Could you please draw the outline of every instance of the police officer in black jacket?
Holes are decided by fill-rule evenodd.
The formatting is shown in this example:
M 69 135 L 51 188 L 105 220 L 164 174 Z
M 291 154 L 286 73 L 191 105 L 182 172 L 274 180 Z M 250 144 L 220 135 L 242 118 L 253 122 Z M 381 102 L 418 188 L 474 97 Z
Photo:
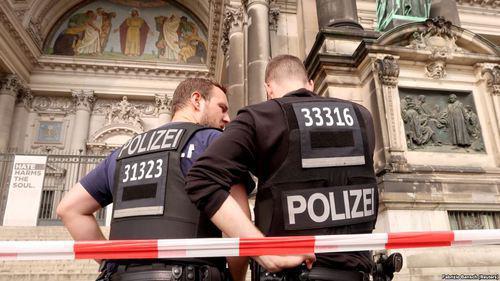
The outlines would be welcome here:
M 208 215 L 217 226 L 227 234 L 241 237 L 315 235 L 371 233 L 375 225 L 378 208 L 378 193 L 373 166 L 373 158 L 375 138 L 371 115 L 367 109 L 356 103 L 341 99 L 321 97 L 312 92 L 313 86 L 301 61 L 294 56 L 282 55 L 270 60 L 266 70 L 265 84 L 269 101 L 248 106 L 239 111 L 234 121 L 230 123 L 223 134 L 198 160 L 188 174 L 186 187 L 188 194 L 198 207 Z M 365 251 L 319 254 L 311 272 L 324 272 L 334 280 L 367 280 L 374 265 L 369 252 Z M 259 185 L 255 205 L 255 222 L 259 231 L 252 228 L 242 217 L 228 191 L 231 183 L 238 180 L 249 171 L 257 176 Z M 305 260 L 310 268 L 313 256 L 299 256 L 279 257 L 256 257 L 256 261 L 266 269 L 272 272 L 299 265 Z

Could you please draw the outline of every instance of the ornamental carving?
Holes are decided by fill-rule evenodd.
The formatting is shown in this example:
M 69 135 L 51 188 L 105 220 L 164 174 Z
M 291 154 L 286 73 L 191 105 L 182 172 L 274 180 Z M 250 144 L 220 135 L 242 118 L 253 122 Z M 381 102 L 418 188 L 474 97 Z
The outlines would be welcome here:
M 275 4 L 271 4 L 269 10 L 269 29 L 272 31 L 277 31 L 278 27 L 278 23 L 279 17 L 281 12 L 279 6 L 277 6 L 277 4 L 273 3 Z
M 171 113 L 172 105 L 172 99 L 170 98 L 165 94 L 156 94 L 155 97 L 155 108 L 156 114 Z
M 140 111 L 136 108 L 137 107 L 129 102 L 128 103 L 128 99 L 125 95 L 120 102 L 111 105 L 107 108 L 106 115 L 106 125 L 117 124 L 129 124 L 141 130 L 142 132 L 143 128 L 142 121 L 140 117 Z
M 0 94 L 6 94 L 15 97 L 18 95 L 19 90 L 25 88 L 18 76 L 14 74 L 8 74 L 0 79 Z
M 500 7 L 500 0 L 457 0 L 458 5 L 459 4 L 462 4 L 467 3 L 473 6 L 479 6 L 483 7 L 490 6 L 493 8 Z
M 456 37 L 453 33 L 451 28 L 453 24 L 442 17 L 437 17 L 432 19 L 427 19 L 425 22 L 426 28 L 422 31 L 417 31 L 413 33 L 410 39 L 409 45 L 405 46 L 409 48 L 427 50 L 431 52 L 431 59 L 442 59 L 451 58 L 454 52 L 463 52 L 463 49 L 458 47 L 456 44 Z
M 434 93 L 429 91 L 405 89 L 400 89 L 401 99 L 401 115 L 404 126 L 408 150 L 418 150 L 422 149 L 427 151 L 444 152 L 484 152 L 485 150 L 478 116 L 474 108 L 472 95 L 468 94 L 452 93 L 448 92 Z M 426 96 L 421 92 L 427 92 Z
M 20 92 L 17 96 L 16 103 L 18 104 L 22 104 L 25 108 L 29 108 L 28 109 L 32 107 L 32 105 L 34 97 L 31 93 L 31 91 L 32 90 L 27 89 L 20 91 Z
M 375 68 L 378 73 L 378 77 L 383 85 L 396 86 L 398 82 L 399 71 L 400 69 L 398 64 L 394 57 L 390 56 L 386 56 L 382 59 L 377 59 L 374 63 Z
M 76 110 L 82 110 L 91 111 L 95 100 L 94 94 L 93 90 L 72 90 L 72 95 Z
M 491 93 L 496 95 L 500 95 L 500 65 L 488 64 L 489 65 L 485 65 L 484 69 L 482 71 L 482 75 L 486 78 L 487 86 L 491 92 Z
M 224 12 L 224 17 L 222 29 L 221 43 L 221 47 L 225 55 L 227 54 L 229 47 L 229 36 L 231 28 L 241 27 L 243 19 L 243 7 L 235 7 L 227 5 Z
M 61 114 L 74 113 L 74 104 L 72 98 L 60 97 L 53 97 L 37 96 L 33 98 L 32 106 L 35 111 L 41 113 L 59 113 Z
M 425 75 L 430 78 L 437 79 L 441 79 L 445 77 L 446 75 L 446 69 L 445 71 L 446 64 L 445 60 L 437 60 L 431 62 L 426 65 L 425 70 Z

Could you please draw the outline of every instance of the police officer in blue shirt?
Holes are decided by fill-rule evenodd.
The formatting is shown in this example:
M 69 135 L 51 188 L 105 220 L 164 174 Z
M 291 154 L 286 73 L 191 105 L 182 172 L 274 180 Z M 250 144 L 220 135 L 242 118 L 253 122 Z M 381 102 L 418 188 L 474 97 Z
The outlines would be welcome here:
M 193 163 L 200 155 L 221 133 L 221 129 L 229 122 L 228 103 L 224 88 L 218 84 L 207 79 L 193 78 L 181 82 L 174 92 L 172 103 L 172 122 L 134 137 L 123 146 L 115 151 L 77 183 L 62 200 L 57 209 L 57 213 L 72 236 L 76 240 L 105 240 L 93 214 L 98 210 L 113 202 L 114 206 L 110 230 L 110 239 L 155 239 L 221 237 L 221 233 L 204 214 L 200 213 L 188 198 L 184 189 L 184 177 Z M 98 280 L 143 280 L 216 281 L 229 278 L 229 274 L 225 274 L 226 258 L 193 258 L 192 259 L 146 260 L 115 260 L 103 262 L 102 273 Z M 246 272 L 247 259 L 242 258 L 227 259 L 233 280 L 243 280 Z M 234 183 L 230 194 L 239 201 L 247 216 L 249 212 L 245 186 L 253 187 L 248 180 L 245 185 Z

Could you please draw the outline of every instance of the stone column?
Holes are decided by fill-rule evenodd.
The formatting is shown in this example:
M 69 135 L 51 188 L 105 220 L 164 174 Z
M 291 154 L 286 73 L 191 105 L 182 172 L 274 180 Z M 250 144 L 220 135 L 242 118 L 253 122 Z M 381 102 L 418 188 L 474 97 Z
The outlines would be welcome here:
M 17 97 L 12 127 L 17 129 L 12 132 L 10 136 L 9 147 L 13 149 L 17 152 L 19 152 L 23 149 L 27 125 L 29 120 L 29 112 L 32 106 L 33 96 L 29 89 L 22 89 L 19 93 Z
M 429 18 L 434 18 L 440 16 L 444 17 L 447 20 L 453 23 L 453 25 L 457 26 L 461 26 L 457 4 L 456 0 L 436 0 L 432 1 L 431 6 Z
M 93 90 L 71 90 L 74 101 L 75 109 L 75 121 L 73 125 L 72 140 L 70 148 L 73 152 L 77 152 L 82 149 L 82 154 L 85 154 L 86 150 L 86 143 L 88 139 L 91 112 L 95 101 L 94 93 Z
M 172 100 L 166 95 L 168 94 L 155 94 L 155 103 L 156 109 L 158 116 L 158 127 L 170 122 L 172 118 L 171 108 Z
M 373 58 L 372 68 L 375 75 L 375 83 L 377 95 L 377 101 L 380 114 L 381 127 L 384 132 L 382 134 L 386 160 L 386 164 L 390 165 L 393 169 L 400 170 L 406 165 L 406 156 L 405 158 L 406 144 L 405 133 L 401 115 L 398 86 L 399 66 L 395 57 L 388 55 L 380 54 Z
M 20 80 L 15 74 L 10 74 L 0 79 L 0 152 L 5 151 L 8 145 L 10 137 L 15 105 L 17 94 L 18 96 L 19 89 L 23 87 Z
M 487 64 L 480 64 L 481 76 L 485 79 L 486 89 L 489 93 L 486 104 L 488 112 L 494 112 L 493 116 L 490 115 L 488 116 L 490 120 L 489 125 L 491 128 L 492 136 L 495 143 L 496 148 L 494 154 L 495 159 L 498 165 L 500 162 L 500 65 L 496 64 Z M 487 124 L 480 124 L 483 126 L 487 126 Z
M 248 75 L 247 79 L 248 83 L 248 104 L 255 104 L 266 100 L 266 94 L 264 84 L 265 69 L 269 60 L 270 56 L 269 20 L 269 0 L 244 0 L 246 10 L 248 15 L 248 44 L 247 48 L 248 68 L 247 66 Z
M 222 47 L 223 51 L 226 56 L 227 82 L 227 91 L 230 108 L 229 112 L 232 119 L 236 115 L 237 111 L 245 105 L 246 101 L 244 89 L 244 45 L 243 22 L 243 9 L 240 5 L 234 4 L 236 5 L 228 5 L 225 7 L 222 36 Z
M 329 27 L 338 28 L 348 28 L 363 29 L 358 20 L 357 11 L 356 0 L 316 0 L 318 19 L 319 28 L 325 28 Z

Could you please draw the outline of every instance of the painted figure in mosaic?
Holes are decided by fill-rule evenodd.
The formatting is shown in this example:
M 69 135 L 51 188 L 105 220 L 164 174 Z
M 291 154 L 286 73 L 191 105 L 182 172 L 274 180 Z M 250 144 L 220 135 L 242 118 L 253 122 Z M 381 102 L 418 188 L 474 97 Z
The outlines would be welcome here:
M 103 8 L 99 8 L 96 10 L 97 14 L 101 16 L 102 18 L 100 37 L 100 42 L 101 44 L 100 49 L 100 53 L 104 52 L 105 47 L 106 47 L 111 29 L 112 23 L 112 19 L 116 17 L 116 13 L 114 12 L 107 12 L 102 9 Z
M 160 35 L 156 44 L 159 51 L 159 57 L 174 61 L 177 61 L 179 57 L 178 55 L 180 51 L 178 34 L 177 33 L 179 26 L 180 22 L 180 18 L 173 14 L 169 17 L 160 16 L 155 17 L 156 25 Z
M 193 22 L 189 22 L 185 16 L 181 16 L 178 29 L 177 30 L 178 40 L 178 44 L 180 49 L 179 56 L 181 62 L 202 62 L 206 55 L 206 50 L 205 41 L 198 35 L 198 31 L 195 24 Z
M 447 126 L 449 129 L 450 140 L 453 145 L 464 146 L 470 146 L 471 142 L 467 128 L 466 119 L 467 113 L 464 106 L 461 102 L 457 100 L 457 96 L 455 94 L 451 94 L 448 98 L 447 110 L 445 114 L 447 118 Z
M 76 54 L 80 54 L 95 55 L 99 53 L 101 49 L 100 34 L 100 29 L 102 22 L 102 17 L 96 13 L 90 10 L 89 16 L 85 24 L 85 28 L 83 37 L 76 46 Z
M 145 48 L 147 37 L 149 33 L 149 27 L 145 20 L 139 16 L 139 11 L 136 9 L 132 9 L 129 17 L 123 21 L 119 28 L 120 29 L 115 29 L 115 32 L 120 31 L 120 38 L 121 50 L 124 55 L 131 56 L 139 56 L 143 54 Z
M 62 31 L 58 36 L 54 43 L 53 50 L 53 54 L 60 55 L 68 55 L 72 56 L 75 55 L 75 48 L 77 47 L 78 43 L 84 36 L 85 30 L 86 32 L 87 22 L 93 17 L 94 13 L 92 10 L 88 10 L 87 12 L 81 13 L 76 14 L 70 17 L 67 28 Z

